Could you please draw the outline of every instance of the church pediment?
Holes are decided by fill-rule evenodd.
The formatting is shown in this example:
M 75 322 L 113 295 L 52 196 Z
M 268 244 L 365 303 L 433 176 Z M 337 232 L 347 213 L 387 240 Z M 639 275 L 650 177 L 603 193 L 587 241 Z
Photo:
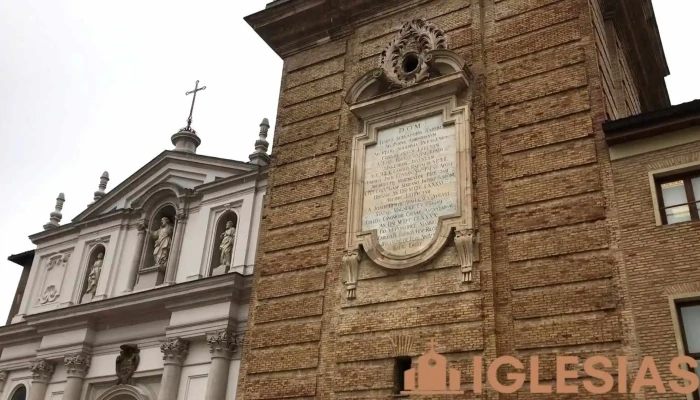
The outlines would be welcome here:
M 167 191 L 174 194 L 179 198 L 183 198 L 197 187 L 212 182 L 248 173 L 257 169 L 257 165 L 231 160 L 192 154 L 185 154 L 177 152 L 167 151 L 162 153 L 102 197 L 73 219 L 73 222 L 85 221 L 121 209 L 140 209 L 152 198 L 157 197 L 158 193 Z

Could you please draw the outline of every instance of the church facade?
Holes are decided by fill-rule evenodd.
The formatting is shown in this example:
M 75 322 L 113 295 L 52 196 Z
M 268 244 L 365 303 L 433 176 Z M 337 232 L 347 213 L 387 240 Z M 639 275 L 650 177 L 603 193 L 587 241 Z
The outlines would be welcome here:
M 698 292 L 696 202 L 692 196 L 694 175 L 671 175 L 654 190 L 648 174 L 666 179 L 667 169 L 695 170 L 695 151 L 683 146 L 698 139 L 697 132 L 681 132 L 668 144 L 659 134 L 692 126 L 695 117 L 672 110 L 664 81 L 668 71 L 651 1 L 565 0 L 435 0 L 385 1 L 277 0 L 245 20 L 284 61 L 273 161 L 260 239 L 239 387 L 239 398 L 391 399 L 410 389 L 406 382 L 434 338 L 434 350 L 445 357 L 446 369 L 461 373 L 460 391 L 473 391 L 474 365 L 474 357 L 481 357 L 484 366 L 509 355 L 527 365 L 532 356 L 539 357 L 539 383 L 555 385 L 557 356 L 605 356 L 615 361 L 610 373 L 618 387 L 603 398 L 692 399 L 695 395 L 646 388 L 644 394 L 629 393 L 644 356 L 657 356 L 665 386 L 670 378 L 668 364 L 675 355 L 697 356 L 697 333 L 692 333 Z M 532 394 L 529 369 L 523 385 L 513 394 L 499 393 L 491 386 L 479 398 L 590 398 L 584 395 Z M 672 113 L 677 122 L 654 125 L 654 134 L 627 134 Z M 612 146 L 616 135 L 635 142 L 622 156 Z M 618 357 L 626 357 L 628 370 L 619 373 Z M 675 200 L 663 206 L 667 186 Z M 586 376 L 578 375 L 572 381 L 580 387 Z M 606 123 L 634 119 L 617 127 Z M 506 382 L 506 367 L 498 375 Z
M 234 400 L 240 363 L 240 350 L 245 330 L 262 206 L 267 186 L 268 144 L 266 140 L 269 124 L 264 120 L 249 162 L 198 155 L 196 150 L 201 141 L 188 120 L 188 126 L 172 136 L 174 150 L 164 151 L 112 190 L 106 191 L 110 175 L 103 173 L 92 203 L 69 223 L 61 223 L 63 202 L 71 200 L 61 192 L 44 230 L 29 237 L 37 248 L 9 258 L 25 268 L 8 326 L 0 328 L 0 399 L 5 400 L 97 400 L 119 399 L 146 400 L 209 399 Z

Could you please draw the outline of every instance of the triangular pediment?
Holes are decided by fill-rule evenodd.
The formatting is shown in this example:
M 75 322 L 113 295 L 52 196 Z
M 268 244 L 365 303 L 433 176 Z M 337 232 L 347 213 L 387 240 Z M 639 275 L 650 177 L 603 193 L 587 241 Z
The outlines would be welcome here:
M 82 212 L 71 221 L 76 222 L 88 220 L 121 209 L 140 208 L 150 195 L 156 191 L 163 189 L 168 189 L 182 195 L 202 185 L 234 176 L 248 173 L 257 169 L 257 165 L 238 161 L 207 156 L 169 151 L 164 151 L 109 192 L 105 196 Z

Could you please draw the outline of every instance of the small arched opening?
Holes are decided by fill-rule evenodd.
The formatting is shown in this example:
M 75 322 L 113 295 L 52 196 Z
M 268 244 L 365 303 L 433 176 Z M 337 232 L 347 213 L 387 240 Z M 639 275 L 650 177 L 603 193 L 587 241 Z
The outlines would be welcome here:
M 11 400 L 26 400 L 27 396 L 27 390 L 25 386 L 23 385 L 19 385 L 14 391 L 10 397 L 8 398 Z
M 85 303 L 91 301 L 95 294 L 102 270 L 104 257 L 106 252 L 105 246 L 101 244 L 96 244 L 90 252 L 85 271 L 85 276 L 83 280 L 81 299 L 80 303 Z
M 213 247 L 211 262 L 211 276 L 224 274 L 230 271 L 232 264 L 234 254 L 236 234 L 238 219 L 237 214 L 231 210 L 228 210 L 219 217 L 214 234 Z

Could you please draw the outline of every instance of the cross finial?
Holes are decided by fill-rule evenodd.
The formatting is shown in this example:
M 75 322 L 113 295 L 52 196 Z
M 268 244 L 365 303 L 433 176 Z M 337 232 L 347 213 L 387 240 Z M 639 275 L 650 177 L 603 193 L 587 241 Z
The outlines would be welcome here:
M 206 85 L 200 88 L 198 87 L 199 81 L 200 80 L 197 80 L 195 86 L 195 90 L 186 92 L 186 95 L 193 94 L 193 98 L 192 102 L 189 116 L 187 122 L 187 126 L 186 130 L 189 131 L 191 130 L 191 124 L 192 120 L 193 108 L 195 103 L 196 97 L 197 92 L 206 89 Z

